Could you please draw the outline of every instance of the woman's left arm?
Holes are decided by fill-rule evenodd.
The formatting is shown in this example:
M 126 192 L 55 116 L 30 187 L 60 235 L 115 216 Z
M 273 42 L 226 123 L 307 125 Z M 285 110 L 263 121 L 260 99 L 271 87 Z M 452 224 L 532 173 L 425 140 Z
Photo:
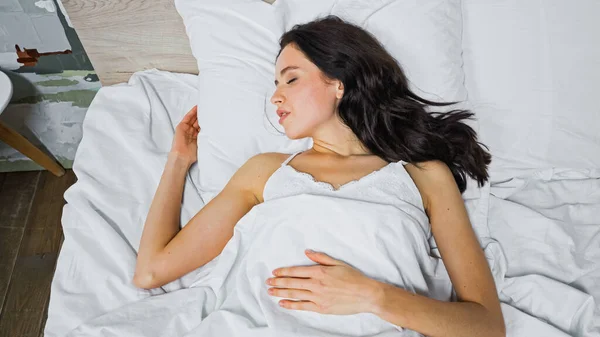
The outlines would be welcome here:
M 432 336 L 505 336 L 505 325 L 494 281 L 487 261 L 469 220 L 462 198 L 450 169 L 442 162 L 433 161 L 421 164 L 419 168 L 409 165 L 407 169 L 421 193 L 426 211 L 430 220 L 433 235 L 457 295 L 459 302 L 444 302 L 418 295 L 390 285 L 383 285 L 383 295 L 379 304 L 375 306 L 374 313 L 392 323 Z

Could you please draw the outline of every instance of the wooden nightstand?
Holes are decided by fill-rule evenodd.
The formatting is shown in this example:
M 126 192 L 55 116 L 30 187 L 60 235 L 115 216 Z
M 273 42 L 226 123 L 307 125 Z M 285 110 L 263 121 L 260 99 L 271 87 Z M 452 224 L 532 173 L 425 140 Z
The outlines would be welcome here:
M 31 159 L 36 163 L 45 168 L 56 176 L 64 176 L 65 170 L 56 160 L 45 153 L 20 134 L 4 123 L 0 120 L 0 141 L 7 144 Z M 0 115 L 2 113 L 8 104 L 12 96 L 13 90 L 12 84 L 9 78 L 4 72 L 0 71 Z

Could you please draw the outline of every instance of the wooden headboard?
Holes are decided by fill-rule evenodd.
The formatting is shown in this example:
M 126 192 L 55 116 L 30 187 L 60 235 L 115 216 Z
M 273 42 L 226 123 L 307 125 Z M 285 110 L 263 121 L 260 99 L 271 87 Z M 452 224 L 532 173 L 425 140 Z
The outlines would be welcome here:
M 66 11 L 102 84 L 108 85 L 127 81 L 133 72 L 153 68 L 176 72 L 198 74 L 196 61 L 192 55 L 184 25 L 174 6 L 174 0 L 62 0 Z M 275 0 L 263 0 L 270 3 Z

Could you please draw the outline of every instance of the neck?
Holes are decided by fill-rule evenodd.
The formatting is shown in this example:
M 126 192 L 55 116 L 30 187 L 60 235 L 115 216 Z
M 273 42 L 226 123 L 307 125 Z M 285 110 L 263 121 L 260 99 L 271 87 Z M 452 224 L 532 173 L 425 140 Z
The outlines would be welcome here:
M 345 125 L 342 121 L 336 118 L 326 125 L 324 125 L 312 135 L 313 143 L 312 151 L 321 154 L 334 155 L 344 157 L 370 155 L 370 151 L 364 147 L 362 143 L 352 131 L 350 128 Z

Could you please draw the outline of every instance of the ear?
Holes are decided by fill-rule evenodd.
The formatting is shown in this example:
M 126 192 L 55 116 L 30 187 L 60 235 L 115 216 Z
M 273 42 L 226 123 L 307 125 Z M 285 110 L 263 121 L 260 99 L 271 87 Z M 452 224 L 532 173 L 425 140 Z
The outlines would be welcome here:
M 344 86 L 342 82 L 340 81 L 338 81 L 336 92 L 336 97 L 338 100 L 342 98 L 343 96 L 344 90 Z

